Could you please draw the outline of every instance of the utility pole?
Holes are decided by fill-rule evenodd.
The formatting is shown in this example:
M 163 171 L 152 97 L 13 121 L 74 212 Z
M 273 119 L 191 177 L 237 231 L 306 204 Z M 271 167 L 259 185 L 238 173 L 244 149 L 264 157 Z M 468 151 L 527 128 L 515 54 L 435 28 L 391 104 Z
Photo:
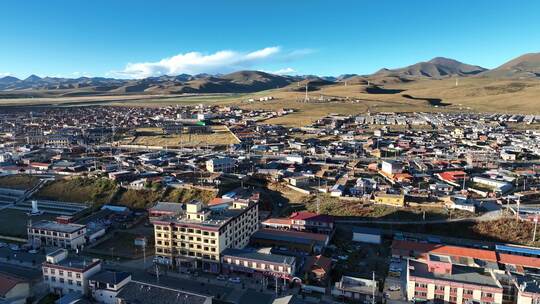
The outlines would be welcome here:
M 376 300 L 375 302 L 375 284 L 376 286 L 375 277 L 375 273 L 373 270 L 372 275 L 372 304 L 375 304 Z
M 146 268 L 146 238 L 143 245 L 143 268 L 147 269 Z
M 305 92 L 305 102 L 308 102 L 308 83 L 306 83 Z
M 534 243 L 536 239 L 536 235 L 538 220 L 538 215 L 536 215 L 534 219 L 534 226 L 533 237 L 532 242 Z

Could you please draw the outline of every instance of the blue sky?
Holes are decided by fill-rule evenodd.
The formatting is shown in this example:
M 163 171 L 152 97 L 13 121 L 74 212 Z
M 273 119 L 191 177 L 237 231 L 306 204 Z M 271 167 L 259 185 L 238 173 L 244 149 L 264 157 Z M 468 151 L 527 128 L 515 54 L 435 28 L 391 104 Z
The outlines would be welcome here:
M 371 73 L 383 67 L 395 68 L 441 56 L 491 68 L 523 53 L 540 51 L 540 1 L 460 0 L 433 0 L 321 1 L 313 0 L 287 1 L 283 0 L 263 1 L 179 1 L 97 0 L 87 1 L 7 0 L 0 3 L 0 75 L 23 77 L 30 75 L 76 77 L 81 75 L 125 77 L 143 77 L 162 74 L 227 72 L 237 69 L 253 69 L 294 74 L 338 75 L 345 73 Z

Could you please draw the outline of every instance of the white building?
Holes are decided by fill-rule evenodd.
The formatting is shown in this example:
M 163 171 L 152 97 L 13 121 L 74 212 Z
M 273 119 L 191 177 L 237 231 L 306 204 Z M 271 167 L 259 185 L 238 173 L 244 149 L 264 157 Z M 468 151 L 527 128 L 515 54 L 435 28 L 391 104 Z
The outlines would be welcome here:
M 162 263 L 175 265 L 184 268 L 200 268 L 208 272 L 219 272 L 221 253 L 227 248 L 233 248 L 242 249 L 248 245 L 251 235 L 257 231 L 259 226 L 259 220 L 258 205 L 256 201 L 233 200 L 229 203 L 229 207 L 215 211 L 203 207 L 201 202 L 195 201 L 186 204 L 186 211 L 175 216 L 159 218 L 152 221 L 155 233 L 155 255 L 157 260 Z
M 236 163 L 234 159 L 226 157 L 221 157 L 223 158 L 216 158 L 206 161 L 206 169 L 210 172 L 229 172 L 233 170 Z
M 90 293 L 94 300 L 100 303 L 111 304 L 117 304 L 117 296 L 121 289 L 123 287 L 131 281 L 131 275 L 126 272 L 101 271 L 89 277 L 89 287 Z
M 81 248 L 86 242 L 85 236 L 86 232 L 86 226 L 84 225 L 69 223 L 62 223 L 51 221 L 42 220 L 31 224 L 27 229 L 28 237 L 29 241 L 34 244 L 39 244 L 42 246 L 49 246 L 69 249 L 73 249 Z
M 403 163 L 398 161 L 386 160 L 382 162 L 382 166 L 381 170 L 382 172 L 391 176 L 398 173 L 402 173 L 403 169 Z
M 50 292 L 59 295 L 64 295 L 72 292 L 83 294 L 87 294 L 88 290 L 88 278 L 101 270 L 101 260 L 97 259 L 90 259 L 79 256 L 68 256 L 68 253 L 66 249 L 59 249 L 46 256 L 46 261 L 42 264 L 43 280 L 49 287 Z

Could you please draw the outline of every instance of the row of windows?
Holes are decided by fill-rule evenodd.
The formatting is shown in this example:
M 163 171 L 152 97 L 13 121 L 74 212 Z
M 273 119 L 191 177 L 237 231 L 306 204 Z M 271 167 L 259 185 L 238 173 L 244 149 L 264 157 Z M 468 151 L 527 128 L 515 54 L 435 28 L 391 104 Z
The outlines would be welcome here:
M 250 268 L 265 270 L 269 270 L 282 272 L 286 271 L 289 272 L 290 268 L 290 267 L 285 268 L 284 266 L 276 266 L 272 264 L 257 263 L 249 261 L 242 261 L 238 259 L 226 258 L 225 257 L 224 262 L 224 263 L 229 264 L 239 265 Z
M 176 239 L 192 241 L 214 244 L 216 243 L 215 239 L 211 239 L 198 237 L 189 236 L 181 235 L 175 235 Z M 166 238 L 170 238 L 170 235 L 168 234 L 156 233 L 156 237 L 160 238 L 161 237 Z
M 43 273 L 47 273 L 54 274 L 58 273 L 61 276 L 63 276 L 66 272 L 68 277 L 73 277 L 73 272 L 69 271 L 60 270 L 56 271 L 56 269 L 52 268 L 43 267 Z M 77 278 L 81 278 L 81 274 L 79 273 L 75 273 L 75 277 Z
M 196 257 L 212 260 L 218 260 L 218 256 L 199 252 L 188 251 L 184 250 L 180 250 L 178 253 L 183 256 Z M 160 253 L 169 254 L 171 253 L 170 249 L 164 248 L 156 248 L 156 253 Z
M 157 226 L 156 224 L 155 228 L 156 230 L 169 231 L 185 232 L 188 233 L 201 234 L 205 236 L 215 236 L 217 232 L 211 232 L 203 230 L 190 228 L 178 227 L 174 227 L 170 228 L 167 226 Z
M 70 234 L 66 233 L 61 233 L 53 231 L 42 230 L 38 229 L 28 229 L 31 230 L 31 233 L 36 234 L 52 236 L 58 237 L 62 237 L 66 238 L 70 237 Z M 77 234 L 78 235 L 82 234 L 82 230 L 79 230 Z
M 206 251 L 210 251 L 215 252 L 216 250 L 216 248 L 214 247 L 202 246 L 198 244 L 183 243 L 173 242 L 173 245 L 176 247 L 187 248 L 192 248 Z M 169 246 L 171 244 L 167 241 L 163 242 L 160 240 L 156 241 L 157 245 Z
M 68 279 L 67 282 L 68 285 L 71 285 L 82 286 L 82 282 L 80 281 L 73 281 L 72 279 Z M 53 276 L 50 277 L 46 275 L 44 275 L 44 279 L 45 281 L 56 282 L 57 280 L 57 278 Z M 58 282 L 63 284 L 64 283 L 67 281 L 63 278 L 58 278 Z

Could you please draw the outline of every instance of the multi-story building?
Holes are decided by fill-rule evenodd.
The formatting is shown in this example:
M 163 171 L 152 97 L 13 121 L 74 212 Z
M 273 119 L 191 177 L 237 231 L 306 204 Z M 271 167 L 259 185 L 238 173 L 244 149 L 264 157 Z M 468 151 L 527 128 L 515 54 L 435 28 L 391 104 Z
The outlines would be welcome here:
M 77 292 L 81 294 L 87 294 L 88 290 L 88 278 L 101 270 L 101 260 L 97 259 L 89 259 L 79 256 L 68 256 L 68 253 L 66 249 L 59 249 L 46 256 L 46 260 L 42 265 L 42 269 L 44 282 L 48 285 L 51 292 L 60 295 L 64 295 L 70 293 Z
M 258 202 L 250 200 L 234 200 L 229 203 L 229 207 L 215 210 L 204 207 L 200 201 L 187 202 L 185 211 L 173 216 L 168 216 L 153 220 L 155 235 L 156 258 L 159 262 L 176 266 L 181 270 L 185 267 L 194 268 L 201 268 L 205 271 L 214 272 L 219 272 L 221 253 L 227 248 L 233 248 L 242 249 L 249 243 L 251 235 L 256 232 L 259 226 Z
M 222 252 L 222 257 L 221 259 L 223 272 L 227 273 L 234 272 L 239 272 L 253 274 L 254 277 L 261 277 L 266 276 L 275 277 L 292 280 L 296 270 L 296 258 L 294 257 L 275 254 L 268 254 L 246 250 L 229 248 Z
M 206 161 L 206 169 L 210 172 L 229 172 L 233 170 L 236 162 L 234 159 L 226 157 L 222 157 L 220 158 L 216 158 Z
M 59 223 L 59 222 L 43 220 L 30 224 L 27 230 L 28 238 L 31 243 L 45 246 L 49 246 L 70 249 L 78 249 L 86 243 L 85 235 L 86 233 L 86 226 L 72 223 Z
M 517 292 L 516 303 L 519 304 L 535 304 L 540 303 L 540 282 L 537 276 L 533 276 L 520 275 L 516 277 L 515 284 L 517 288 Z
M 496 278 L 495 274 L 490 270 L 482 268 L 465 266 L 452 264 L 449 258 L 442 257 L 440 259 L 433 256 L 428 261 L 408 260 L 407 275 L 407 297 L 409 301 L 428 301 L 444 303 L 468 303 L 499 304 L 503 302 L 503 288 L 500 282 Z
M 100 303 L 109 304 L 113 304 L 117 303 L 117 296 L 121 289 L 131 281 L 131 275 L 126 272 L 101 271 L 89 277 L 89 285 L 90 293 L 93 299 Z
M 308 212 L 295 212 L 290 216 L 292 228 L 293 229 L 301 231 L 306 231 L 320 233 L 331 233 L 334 229 L 334 221 L 332 216 L 326 215 L 321 215 L 316 213 Z

